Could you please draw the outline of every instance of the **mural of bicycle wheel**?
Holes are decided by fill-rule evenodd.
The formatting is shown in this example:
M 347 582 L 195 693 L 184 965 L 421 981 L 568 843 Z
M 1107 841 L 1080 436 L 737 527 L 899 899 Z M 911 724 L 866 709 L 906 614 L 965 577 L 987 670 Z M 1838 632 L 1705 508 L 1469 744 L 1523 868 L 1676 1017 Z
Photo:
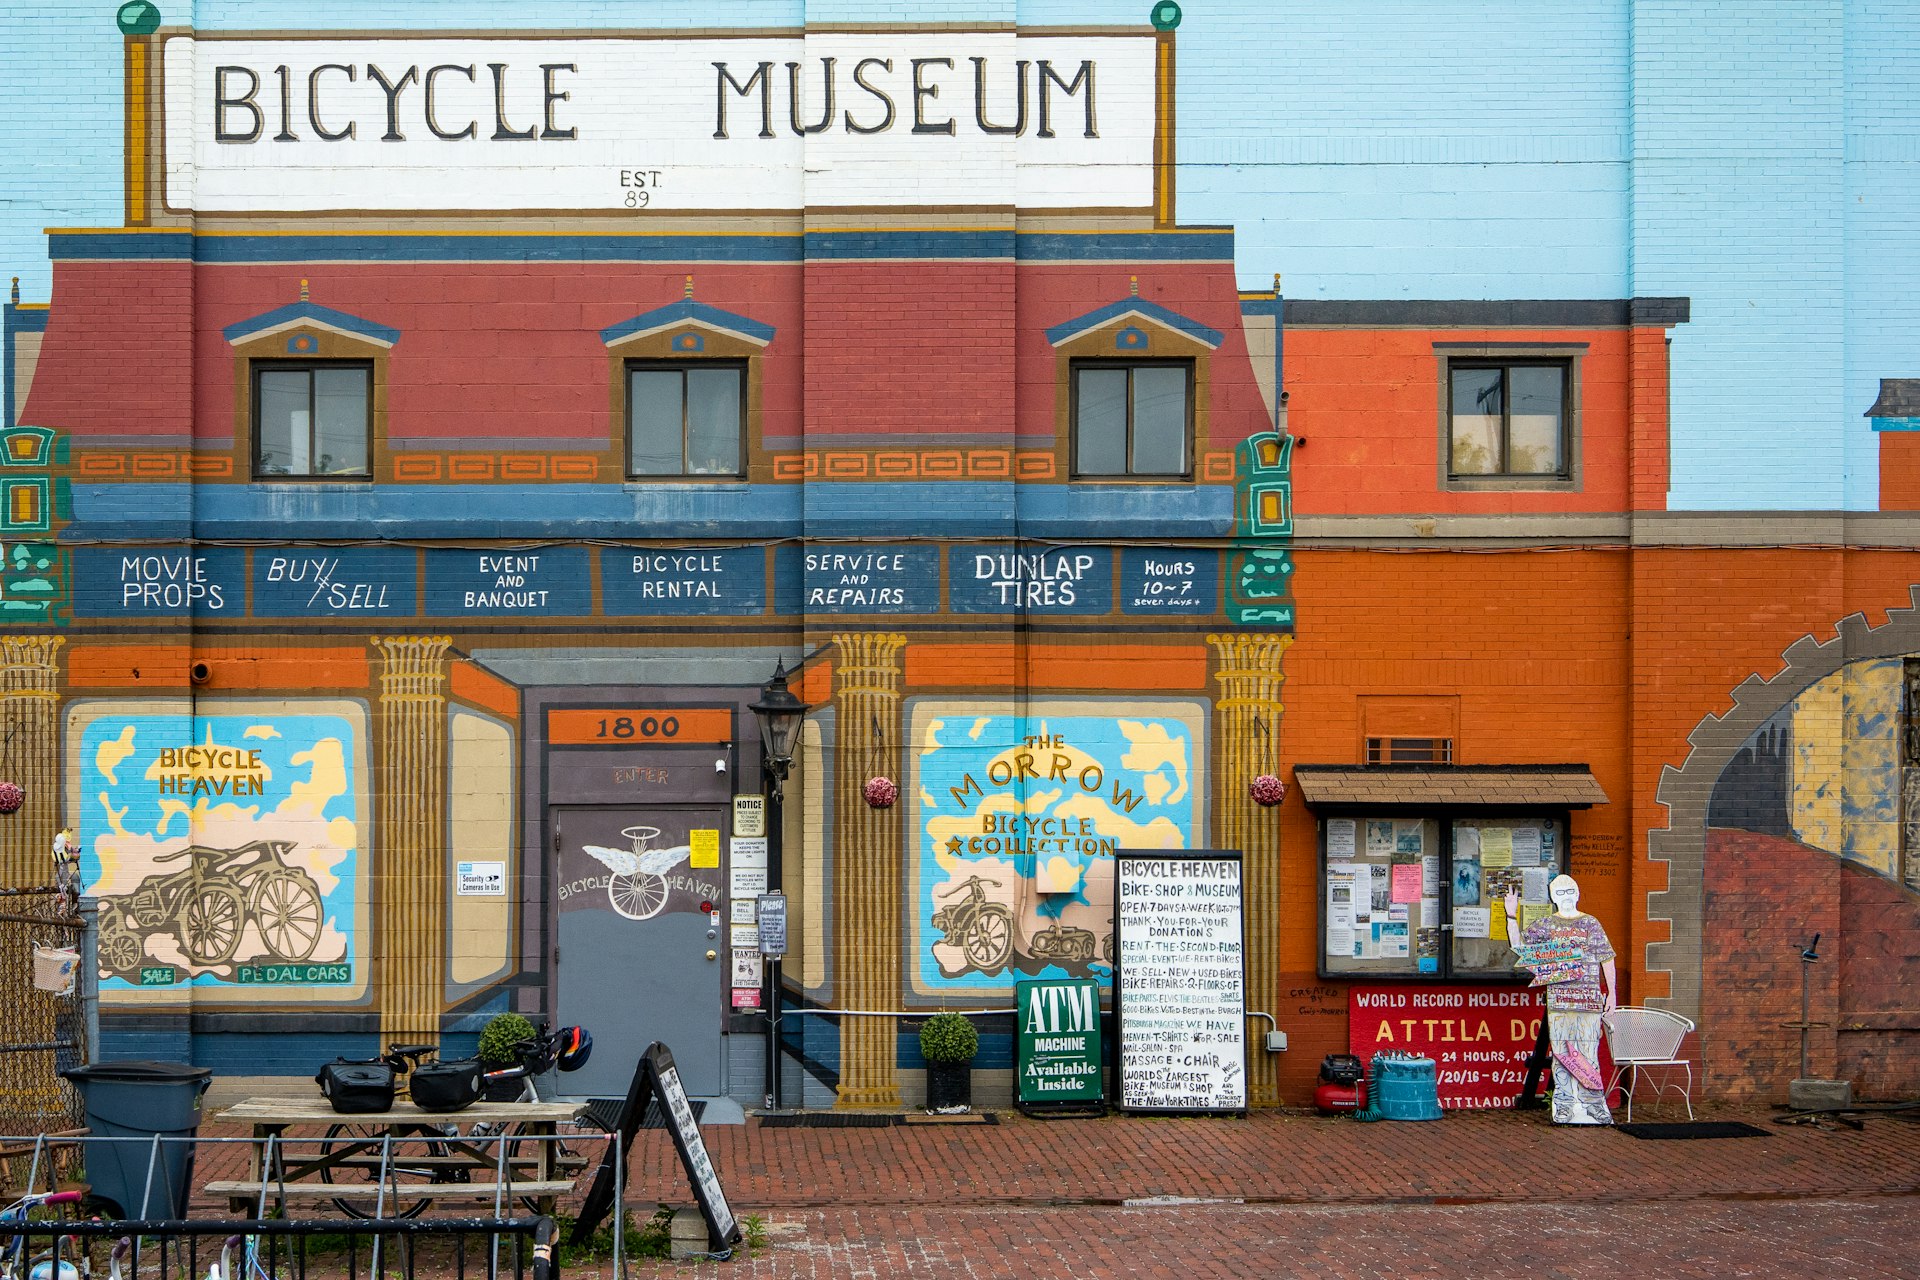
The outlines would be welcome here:
M 1113 852 L 1118 847 L 1176 848 L 1189 846 L 1206 815 L 1191 774 L 1204 719 L 1195 705 L 1178 699 L 1125 702 L 1065 699 L 1005 708 L 916 699 L 911 717 L 915 772 L 908 787 L 917 837 L 918 963 L 913 979 L 916 994 L 1010 995 L 1013 981 L 1036 977 L 1089 977 L 1109 982 L 1114 960 L 1111 913 Z
M 649 845 L 661 835 L 658 827 L 635 825 L 622 828 L 621 835 L 632 847 L 625 849 L 585 843 L 582 850 L 609 868 L 610 875 L 606 890 L 609 901 L 615 911 L 628 920 L 645 920 L 657 915 L 666 907 L 671 891 L 666 874 L 690 856 L 690 846 L 685 844 L 656 849 Z
M 308 871 L 287 861 L 293 847 L 286 842 L 258 841 L 229 851 L 192 846 L 154 861 L 178 868 L 145 877 L 132 894 L 101 900 L 101 961 L 103 969 L 123 977 L 137 975 L 155 934 L 170 934 L 189 960 L 198 965 L 222 965 L 234 959 L 250 929 L 258 940 L 247 959 L 271 963 L 298 963 L 312 959 L 323 935 L 324 919 L 320 888 Z
M 107 713 L 80 725 L 81 793 L 97 815 L 82 823 L 81 878 L 100 902 L 99 969 L 103 982 L 147 989 L 182 985 L 344 985 L 355 980 L 352 935 L 360 824 L 355 721 L 345 716 L 202 715 L 184 735 L 177 719 Z

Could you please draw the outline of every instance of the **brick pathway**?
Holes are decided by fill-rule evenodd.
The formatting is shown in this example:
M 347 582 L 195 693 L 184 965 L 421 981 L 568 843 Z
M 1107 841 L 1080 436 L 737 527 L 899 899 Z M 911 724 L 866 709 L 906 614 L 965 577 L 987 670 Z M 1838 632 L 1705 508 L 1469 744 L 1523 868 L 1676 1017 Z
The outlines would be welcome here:
M 724 1267 L 648 1264 L 634 1274 L 811 1277 L 1241 1276 L 1383 1277 L 1524 1276 L 1878 1277 L 1920 1274 L 1909 1225 L 1920 1206 L 1920 1123 L 1876 1117 L 1860 1132 L 1776 1126 L 1767 1112 L 1740 1115 L 1769 1136 L 1731 1140 L 1644 1142 L 1610 1130 L 1555 1128 L 1540 1114 L 1462 1111 L 1434 1124 L 1359 1124 L 1349 1119 L 1263 1112 L 1244 1120 L 1118 1118 L 1044 1122 L 1004 1113 L 998 1125 L 814 1129 L 716 1125 L 702 1130 L 736 1212 L 770 1222 L 769 1245 Z M 692 1204 L 667 1133 L 643 1130 L 629 1164 L 629 1206 L 643 1220 L 657 1203 Z M 244 1147 L 203 1148 L 199 1178 L 237 1175 Z M 202 1134 L 235 1134 L 215 1120 Z
M 1766 1138 L 1700 1141 L 1644 1141 L 1609 1130 L 1556 1128 L 1538 1113 L 1460 1112 L 1432 1124 L 1361 1124 L 1345 1118 L 1262 1113 L 1245 1120 L 1111 1118 L 1091 1121 L 1034 1121 L 1013 1114 L 994 1126 L 905 1126 L 882 1129 L 768 1129 L 755 1123 L 702 1130 L 733 1203 L 748 1207 L 778 1208 L 929 1203 L 947 1207 L 1125 1201 L 1153 1197 L 1233 1198 L 1262 1203 L 1290 1203 L 1669 1200 L 1687 1198 L 1863 1196 L 1920 1193 L 1920 1123 L 1874 1118 L 1861 1133 L 1773 1125 L 1767 1113 L 1744 1117 L 1769 1132 Z M 632 1200 L 686 1202 L 685 1184 L 666 1134 L 642 1132 L 629 1168 Z
M 1713 1202 L 1685 1205 L 1260 1206 L 1202 1205 L 1151 1209 L 878 1207 L 776 1214 L 768 1246 L 723 1264 L 650 1263 L 634 1267 L 633 1275 L 752 1280 L 760 1278 L 968 1277 L 972 1280 L 1041 1277 L 1377 1277 L 1383 1280 L 1450 1280 L 1457 1277 L 1637 1277 L 1781 1280 L 1911 1277 L 1916 1271 L 1911 1199 Z M 568 1271 L 575 1280 L 593 1271 Z

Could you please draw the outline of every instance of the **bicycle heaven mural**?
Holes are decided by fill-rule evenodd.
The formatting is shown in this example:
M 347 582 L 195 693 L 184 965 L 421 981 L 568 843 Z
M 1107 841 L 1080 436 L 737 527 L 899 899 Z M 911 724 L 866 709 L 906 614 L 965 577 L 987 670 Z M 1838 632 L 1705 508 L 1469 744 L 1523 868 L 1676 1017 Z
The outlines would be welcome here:
M 1022 710 L 921 701 L 912 706 L 918 855 L 915 924 L 920 934 L 914 984 L 922 994 L 1010 992 L 1015 980 L 1064 976 L 1110 978 L 1113 955 L 1111 923 L 1113 851 L 1117 848 L 1185 848 L 1205 823 L 1203 800 L 1193 784 L 1192 768 L 1207 712 L 1201 704 L 1175 701 L 1121 705 L 1063 700 L 1031 704 Z
M 89 714 L 77 708 L 81 809 L 92 809 L 94 837 L 82 851 L 81 873 L 88 892 L 100 898 L 100 974 L 104 991 L 183 986 L 253 988 L 364 985 L 355 939 L 356 921 L 363 913 L 359 850 L 364 821 L 358 810 L 357 708 L 339 714 L 290 716 Z

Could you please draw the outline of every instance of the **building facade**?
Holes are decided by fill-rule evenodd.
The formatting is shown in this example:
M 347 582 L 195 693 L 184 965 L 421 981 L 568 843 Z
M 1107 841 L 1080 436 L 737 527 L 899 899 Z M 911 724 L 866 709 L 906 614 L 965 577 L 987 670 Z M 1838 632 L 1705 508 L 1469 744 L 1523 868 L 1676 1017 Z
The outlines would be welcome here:
M 1594 4 L 1548 23 L 1529 13 L 1465 91 L 1422 37 L 1467 11 L 1304 13 L 1262 5 L 981 4 L 921 22 L 843 2 L 674 7 L 645 30 L 607 6 L 459 6 L 408 20 L 269 5 L 166 12 L 142 2 L 48 19 L 40 55 L 105 69 L 117 148 L 57 209 L 107 210 L 21 239 L 43 258 L 5 311 L 3 766 L 28 798 L 0 827 L 8 882 L 36 881 L 53 831 L 72 825 L 99 909 L 103 1038 L 108 1054 L 189 1058 L 233 1074 L 294 1076 L 398 1038 L 461 1048 L 500 1010 L 591 1025 L 601 1048 L 572 1089 L 616 1097 L 648 1040 L 668 1042 L 696 1096 L 764 1099 L 768 1000 L 781 1001 L 787 1100 L 882 1108 L 919 1101 L 918 1014 L 1005 1008 L 1021 977 L 1112 977 L 1115 850 L 1236 849 L 1244 858 L 1250 1102 L 1299 1103 L 1368 992 L 1522 992 L 1497 901 L 1568 869 L 1620 952 L 1623 996 L 1696 1021 L 1686 1047 L 1710 1096 L 1774 1096 L 1797 1070 L 1800 949 L 1816 931 L 1814 1066 L 1882 1096 L 1920 1085 L 1919 1030 L 1902 994 L 1920 953 L 1920 637 L 1914 476 L 1915 158 L 1900 148 L 1916 67 L 1872 60 L 1906 20 L 1865 4 L 1798 5 L 1725 38 L 1720 6 Z M 767 785 L 752 706 L 779 664 L 810 708 L 770 851 L 732 804 Z M 772 887 L 790 902 L 790 948 L 775 992 L 754 949 L 751 897 Z M 1789 47 L 1808 91 L 1753 107 L 1750 71 Z M 986 1015 L 983 1087 L 1006 1088 L 1011 1023 Z M 67 139 L 22 128 L 6 144 L 16 173 Z M 109 110 L 73 87 L 46 127 Z M 1280 50 L 1299 57 L 1298 84 L 1267 83 Z

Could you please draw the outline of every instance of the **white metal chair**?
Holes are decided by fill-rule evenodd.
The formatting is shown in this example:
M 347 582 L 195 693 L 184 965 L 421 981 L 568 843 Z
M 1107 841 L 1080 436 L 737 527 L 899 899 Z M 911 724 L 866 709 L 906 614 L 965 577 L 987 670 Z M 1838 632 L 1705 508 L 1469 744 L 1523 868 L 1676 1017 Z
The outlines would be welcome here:
M 1627 1078 L 1626 1098 L 1627 1120 L 1631 1124 L 1634 1088 L 1643 1072 L 1656 1089 L 1656 1102 L 1667 1086 L 1666 1074 L 1676 1068 L 1685 1073 L 1685 1083 L 1672 1085 L 1681 1092 L 1689 1120 L 1694 1119 L 1691 1107 L 1691 1062 L 1677 1055 L 1686 1034 L 1695 1029 L 1693 1021 L 1666 1010 L 1643 1007 L 1621 1007 L 1603 1016 L 1603 1031 L 1615 1067 L 1608 1092 L 1619 1085 L 1623 1075 Z

